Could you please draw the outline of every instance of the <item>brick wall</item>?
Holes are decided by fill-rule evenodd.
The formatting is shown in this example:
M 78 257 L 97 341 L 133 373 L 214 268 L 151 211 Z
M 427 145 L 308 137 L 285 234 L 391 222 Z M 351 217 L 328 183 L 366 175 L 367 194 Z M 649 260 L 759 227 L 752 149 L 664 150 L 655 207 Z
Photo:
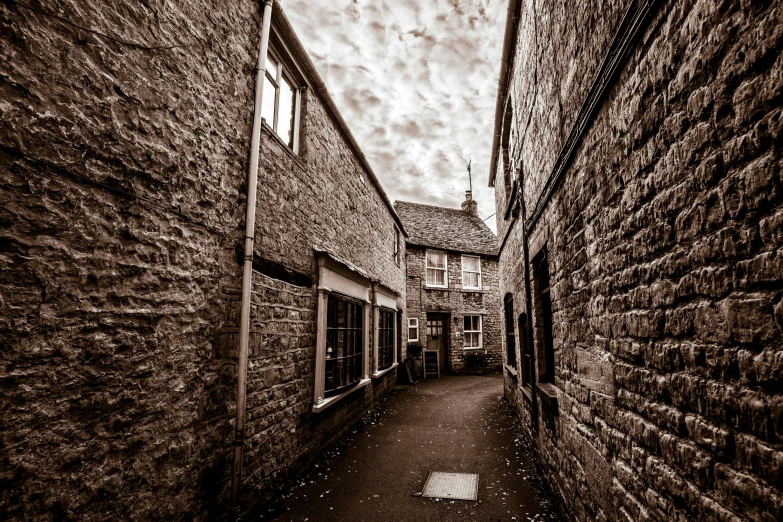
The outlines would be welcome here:
M 260 14 L 258 2 L 198 2 L 162 7 L 84 0 L 0 6 L 2 72 L 0 76 L 0 313 L 2 444 L 0 483 L 0 509 L 9 519 L 214 519 L 224 512 L 233 430 L 240 267 L 236 260 L 244 228 L 247 164 Z M 313 283 L 300 286 L 255 272 L 248 394 L 248 437 L 243 489 L 246 499 L 263 500 L 361 415 L 394 381 L 394 371 L 318 415 L 309 413 L 313 398 L 315 272 L 314 246 L 334 251 L 404 297 L 404 269 L 392 262 L 393 219 L 350 147 L 312 91 L 304 91 L 301 156 L 294 158 L 269 133 L 262 133 L 256 259 L 279 263 Z
M 498 268 L 497 260 L 481 255 L 482 291 L 470 291 L 462 289 L 462 269 L 460 253 L 448 252 L 448 289 L 431 289 L 426 287 L 425 248 L 408 245 L 406 254 L 407 276 L 407 317 L 418 317 L 420 326 L 419 339 L 415 350 L 410 353 L 414 358 L 415 375 L 422 375 L 420 350 L 427 347 L 426 334 L 427 312 L 440 312 L 450 314 L 448 348 L 447 346 L 448 359 L 445 366 L 446 370 L 453 373 L 480 373 L 498 371 L 501 363 L 500 308 L 498 293 Z M 483 343 L 486 357 L 483 362 L 467 364 L 464 349 L 464 314 L 471 312 L 482 314 Z
M 557 415 L 537 398 L 538 423 L 516 380 L 506 374 L 506 393 L 517 406 L 522 423 L 535 439 L 540 459 L 569 516 L 576 520 L 780 520 L 783 515 L 783 411 L 781 399 L 781 302 L 780 231 L 783 197 L 780 179 L 783 71 L 781 2 L 697 1 L 663 1 L 609 94 L 530 236 L 531 255 L 544 244 L 549 249 L 554 321 Z M 539 0 L 524 3 L 510 90 L 519 115 L 515 124 L 525 143 L 516 157 L 524 163 L 527 210 L 533 209 L 623 13 L 619 2 L 571 6 L 558 2 Z M 525 311 L 521 220 L 500 220 L 498 237 L 506 239 L 500 258 L 500 294 L 513 293 L 516 313 Z M 501 168 L 496 185 L 498 216 L 506 210 L 506 197 Z M 533 98 L 535 102 L 526 135 L 525 126 Z

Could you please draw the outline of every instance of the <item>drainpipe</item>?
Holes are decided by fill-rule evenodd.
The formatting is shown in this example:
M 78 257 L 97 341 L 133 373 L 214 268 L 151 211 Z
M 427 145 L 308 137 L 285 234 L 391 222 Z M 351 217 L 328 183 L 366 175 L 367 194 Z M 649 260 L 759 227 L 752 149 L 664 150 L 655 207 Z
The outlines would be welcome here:
M 273 0 L 264 0 L 262 20 L 262 31 L 257 63 L 253 124 L 251 138 L 250 162 L 248 174 L 248 187 L 245 236 L 240 326 L 240 343 L 239 350 L 235 432 L 231 492 L 231 508 L 238 512 L 242 473 L 245 432 L 247 375 L 252 281 L 252 263 L 254 247 L 255 219 L 261 127 L 262 123 L 262 107 L 263 91 Z

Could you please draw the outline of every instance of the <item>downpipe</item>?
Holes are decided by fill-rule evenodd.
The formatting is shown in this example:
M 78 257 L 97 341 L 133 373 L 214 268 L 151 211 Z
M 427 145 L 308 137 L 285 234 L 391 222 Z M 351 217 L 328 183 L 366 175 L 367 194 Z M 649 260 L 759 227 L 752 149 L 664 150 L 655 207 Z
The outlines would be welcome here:
M 236 415 L 231 490 L 231 510 L 239 513 L 245 434 L 247 376 L 252 282 L 252 265 L 254 246 L 255 222 L 261 126 L 262 126 L 262 109 L 263 91 L 273 0 L 264 0 L 263 6 L 261 39 L 257 61 L 253 123 L 251 138 L 250 162 L 248 174 L 248 187 L 241 304 L 240 327 L 240 341 L 238 359 Z

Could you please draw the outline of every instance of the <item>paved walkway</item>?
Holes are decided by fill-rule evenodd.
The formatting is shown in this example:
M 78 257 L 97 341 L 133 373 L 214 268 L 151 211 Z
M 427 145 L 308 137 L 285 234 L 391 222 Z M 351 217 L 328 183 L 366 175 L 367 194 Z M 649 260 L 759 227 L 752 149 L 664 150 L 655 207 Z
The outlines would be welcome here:
M 504 521 L 555 520 L 551 501 L 539 488 L 540 483 L 529 455 L 524 449 L 512 416 L 502 399 L 502 376 L 445 376 L 438 380 L 432 379 L 398 390 L 378 412 L 365 418 L 364 425 L 346 437 L 325 455 L 312 475 L 287 494 L 276 511 L 260 520 L 329 522 L 334 521 Z M 478 501 L 437 500 L 419 496 L 430 470 L 450 472 L 475 473 L 480 474 Z

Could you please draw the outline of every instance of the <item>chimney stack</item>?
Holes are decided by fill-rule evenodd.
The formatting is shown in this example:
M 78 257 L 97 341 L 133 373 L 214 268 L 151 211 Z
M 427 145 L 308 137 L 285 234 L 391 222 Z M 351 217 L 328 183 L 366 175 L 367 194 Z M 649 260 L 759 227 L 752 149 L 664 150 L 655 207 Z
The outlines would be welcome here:
M 478 216 L 477 202 L 472 199 L 472 191 L 468 190 L 466 193 L 466 197 L 465 201 L 461 205 L 462 210 L 472 214 Z

